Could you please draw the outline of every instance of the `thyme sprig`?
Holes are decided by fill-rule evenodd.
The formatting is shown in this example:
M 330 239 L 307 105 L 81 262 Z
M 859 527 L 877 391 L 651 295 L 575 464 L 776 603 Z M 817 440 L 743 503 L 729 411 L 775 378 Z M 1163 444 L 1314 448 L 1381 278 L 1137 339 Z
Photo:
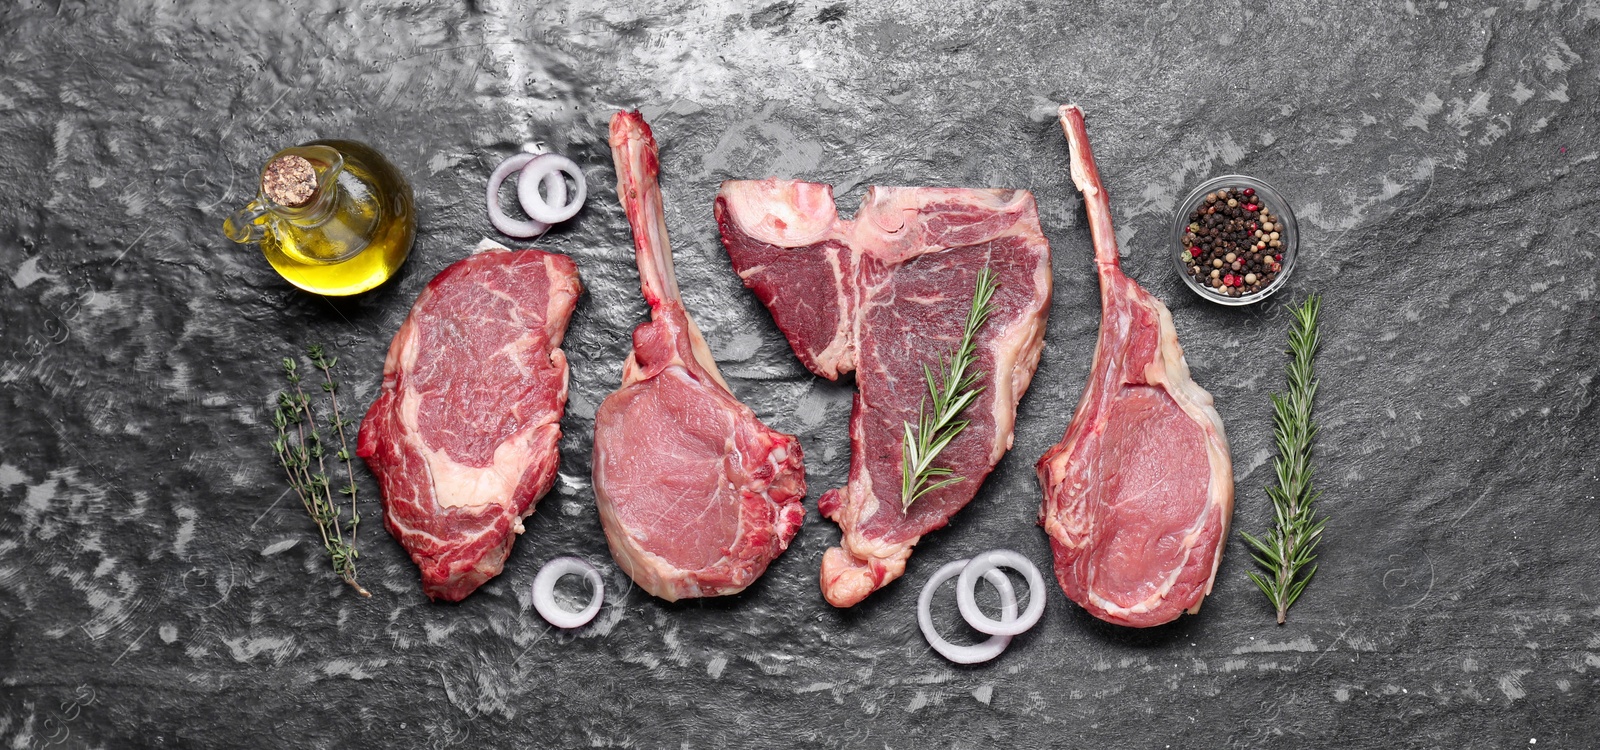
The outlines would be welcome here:
M 935 459 L 969 424 L 969 420 L 958 418 L 985 388 L 977 384 L 985 373 L 971 369 L 976 361 L 976 336 L 994 311 L 993 296 L 999 285 L 993 272 L 987 266 L 978 273 L 975 292 L 960 341 L 952 352 L 941 357 L 938 372 L 925 363 L 923 369 L 928 391 L 919 407 L 918 425 L 905 423 L 902 456 L 902 513 L 906 512 L 915 501 L 928 493 L 966 480 L 947 467 L 934 466 Z
M 271 444 L 291 486 L 316 525 L 335 572 L 362 596 L 371 595 L 358 581 L 355 564 L 358 557 L 355 541 L 360 519 L 352 457 L 344 428 L 354 423 L 342 417 L 337 400 L 338 383 L 331 374 L 338 358 L 327 358 L 322 345 L 311 345 L 306 356 L 322 377 L 321 387 L 328 397 L 328 424 L 339 441 L 334 456 L 345 465 L 346 484 L 337 489 L 337 495 L 349 497 L 350 512 L 347 520 L 331 486 L 326 466 L 328 452 L 311 399 L 305 391 L 295 358 L 286 357 L 280 362 L 289 388 L 278 394 L 273 420 L 277 435 Z
M 1322 538 L 1326 517 L 1317 519 L 1314 506 L 1321 493 L 1313 489 L 1312 446 L 1318 429 L 1311 413 L 1318 382 L 1314 375 L 1313 359 L 1321 342 L 1317 326 L 1321 298 L 1313 293 L 1300 307 L 1290 307 L 1293 318 L 1289 341 L 1290 363 L 1287 370 L 1288 394 L 1272 394 L 1277 457 L 1273 460 L 1278 484 L 1266 490 L 1274 506 L 1275 524 L 1263 539 L 1241 532 L 1254 551 L 1253 558 L 1266 572 L 1251 571 L 1249 575 L 1276 609 L 1278 624 L 1284 624 L 1288 612 L 1317 570 L 1315 550 Z

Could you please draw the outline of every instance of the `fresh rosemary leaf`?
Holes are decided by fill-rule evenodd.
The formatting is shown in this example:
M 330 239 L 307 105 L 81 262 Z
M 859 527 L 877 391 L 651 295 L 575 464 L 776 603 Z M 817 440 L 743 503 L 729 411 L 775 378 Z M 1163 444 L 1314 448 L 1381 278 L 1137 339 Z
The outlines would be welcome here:
M 904 423 L 905 431 L 902 448 L 902 511 L 906 512 L 914 502 L 930 492 L 964 481 L 965 477 L 955 475 L 951 468 L 934 466 L 935 459 L 970 423 L 959 417 L 984 389 L 977 385 L 985 373 L 971 369 L 976 361 L 976 336 L 994 311 L 993 295 L 999 286 L 995 274 L 987 266 L 978 273 L 974 295 L 961 339 L 953 351 L 939 358 L 938 371 L 926 363 L 922 366 L 929 393 L 920 406 L 917 424 Z
M 1252 558 L 1265 570 L 1249 572 L 1249 578 L 1261 589 L 1276 610 L 1278 624 L 1284 624 L 1288 612 L 1317 571 L 1315 550 L 1320 543 L 1327 518 L 1316 518 L 1315 505 L 1321 493 L 1313 489 L 1312 446 L 1318 429 L 1311 412 L 1318 383 L 1314 376 L 1313 359 L 1320 345 L 1318 318 L 1321 298 L 1313 293 L 1298 307 L 1289 307 L 1293 317 L 1289 345 L 1290 363 L 1287 369 L 1288 393 L 1271 395 L 1277 457 L 1273 460 L 1277 484 L 1266 491 L 1274 506 L 1274 525 L 1262 538 L 1241 531 L 1241 535 L 1253 550 Z

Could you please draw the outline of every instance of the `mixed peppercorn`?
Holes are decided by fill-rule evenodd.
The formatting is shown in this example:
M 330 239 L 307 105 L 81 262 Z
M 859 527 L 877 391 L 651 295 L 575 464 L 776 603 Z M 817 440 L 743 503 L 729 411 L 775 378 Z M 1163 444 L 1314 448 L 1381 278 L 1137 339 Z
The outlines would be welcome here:
M 1258 200 L 1254 188 L 1224 189 L 1207 194 L 1190 218 L 1183 240 L 1182 259 L 1189 273 L 1204 288 L 1220 296 L 1239 297 L 1257 293 L 1266 288 L 1282 270 L 1283 254 L 1282 224 L 1269 208 Z

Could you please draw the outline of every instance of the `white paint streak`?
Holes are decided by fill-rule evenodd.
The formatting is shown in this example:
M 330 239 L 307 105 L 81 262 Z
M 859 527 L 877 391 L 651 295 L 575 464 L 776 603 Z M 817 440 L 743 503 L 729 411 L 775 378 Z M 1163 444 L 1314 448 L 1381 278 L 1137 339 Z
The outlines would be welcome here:
M 367 680 L 372 678 L 372 674 L 364 669 L 362 665 L 350 660 L 342 659 L 333 659 L 323 666 L 323 672 L 330 676 L 343 676 L 355 680 Z M 378 659 L 367 665 L 374 668 L 385 666 L 388 661 L 384 659 Z
M 1404 126 L 1417 128 L 1427 132 L 1429 128 L 1428 123 L 1429 118 L 1441 112 L 1444 106 L 1444 102 L 1436 93 L 1430 92 L 1419 100 L 1411 100 L 1414 105 L 1413 114 L 1403 122 Z
M 185 506 L 176 507 L 174 512 L 180 521 L 179 526 L 174 536 L 173 549 L 179 558 L 187 558 L 187 549 L 194 536 L 197 514 L 193 508 Z
M 38 270 L 39 255 L 23 261 L 11 277 L 12 282 L 17 289 L 25 288 L 37 281 L 56 279 L 56 275 Z
M 18 468 L 8 463 L 0 463 L 0 491 L 18 484 L 23 484 L 28 481 L 28 477 Z
M 283 552 L 295 546 L 299 543 L 299 539 L 295 538 L 287 538 L 274 543 L 261 550 L 260 554 L 264 557 L 269 557 Z
M 1302 636 L 1287 642 L 1279 643 L 1264 643 L 1241 646 L 1233 649 L 1232 653 L 1236 655 L 1251 653 L 1306 652 L 1314 652 L 1318 650 L 1309 636 Z
M 297 654 L 299 650 L 290 636 L 257 636 L 221 640 L 227 646 L 233 659 L 238 662 L 244 663 L 252 661 L 257 656 L 265 654 L 272 658 L 274 662 L 280 663 Z
M 1516 701 L 1526 697 L 1526 691 L 1521 678 L 1532 670 L 1516 670 L 1500 677 L 1498 681 L 1498 687 L 1505 696 L 1512 701 Z

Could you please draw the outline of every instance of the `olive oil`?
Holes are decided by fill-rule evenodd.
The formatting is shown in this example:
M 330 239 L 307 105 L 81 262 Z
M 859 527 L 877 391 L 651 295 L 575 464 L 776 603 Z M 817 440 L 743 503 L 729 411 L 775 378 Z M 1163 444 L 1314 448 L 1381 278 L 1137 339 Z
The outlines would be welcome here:
M 224 231 L 237 242 L 258 242 L 269 263 L 285 279 L 303 290 L 329 296 L 351 295 L 370 290 L 390 278 L 408 256 L 415 236 L 415 214 L 412 187 L 380 153 L 361 143 L 347 140 L 320 140 L 278 152 L 263 170 L 259 197 L 224 223 Z

